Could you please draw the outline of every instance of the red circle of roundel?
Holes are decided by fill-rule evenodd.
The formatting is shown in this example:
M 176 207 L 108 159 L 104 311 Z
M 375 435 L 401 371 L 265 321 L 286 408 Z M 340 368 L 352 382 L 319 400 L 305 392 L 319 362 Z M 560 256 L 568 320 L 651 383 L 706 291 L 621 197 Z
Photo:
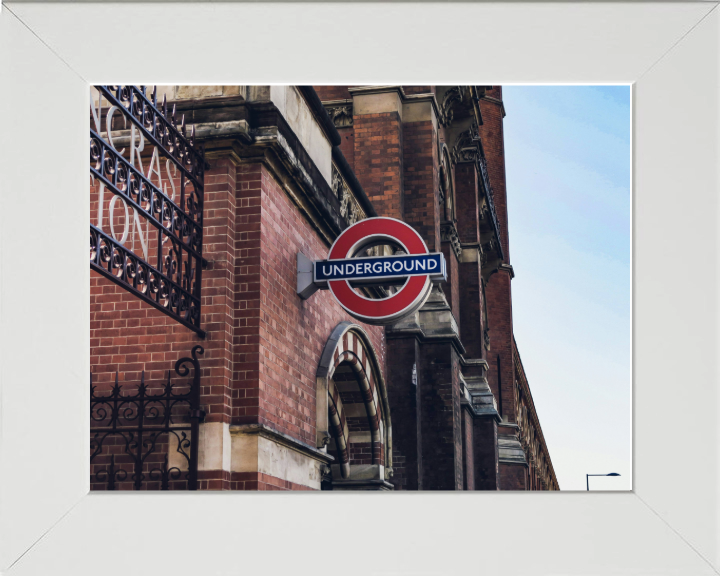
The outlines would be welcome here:
M 329 288 L 340 305 L 354 316 L 370 321 L 386 321 L 394 319 L 424 299 L 429 292 L 430 284 L 429 276 L 411 276 L 402 288 L 390 297 L 382 299 L 368 299 L 354 291 L 347 280 L 328 281 Z M 400 243 L 408 254 L 427 254 L 428 250 L 422 238 L 413 228 L 401 221 L 390 218 L 381 217 L 365 219 L 347 228 L 336 240 L 329 252 L 328 260 L 350 258 L 359 247 L 375 240 L 388 239 Z

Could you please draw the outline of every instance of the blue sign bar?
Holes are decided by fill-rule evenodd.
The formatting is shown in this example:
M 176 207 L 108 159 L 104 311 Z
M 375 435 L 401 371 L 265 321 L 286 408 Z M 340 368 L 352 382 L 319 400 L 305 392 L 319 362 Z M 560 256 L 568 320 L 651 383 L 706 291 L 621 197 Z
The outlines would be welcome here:
M 439 281 L 446 279 L 445 259 L 441 253 L 433 253 L 431 254 L 373 257 L 318 261 L 314 262 L 314 281 L 320 285 L 333 280 L 341 280 L 362 281 L 375 280 L 377 285 L 384 281 L 420 275 L 430 275 L 432 280 Z

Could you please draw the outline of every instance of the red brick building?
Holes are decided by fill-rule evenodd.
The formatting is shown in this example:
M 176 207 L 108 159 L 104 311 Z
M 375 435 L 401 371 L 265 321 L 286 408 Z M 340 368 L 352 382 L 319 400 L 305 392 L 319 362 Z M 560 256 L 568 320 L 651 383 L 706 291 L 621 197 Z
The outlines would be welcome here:
M 91 373 L 97 392 L 109 394 L 116 379 L 125 386 L 143 382 L 152 390 L 160 390 L 178 359 L 200 343 L 200 404 L 204 413 L 197 441 L 198 488 L 226 490 L 307 489 L 454 490 L 558 490 L 558 485 L 513 334 L 510 254 L 505 180 L 502 91 L 500 87 L 452 86 L 293 87 L 289 86 L 176 86 L 160 88 L 204 146 L 207 165 L 204 182 L 202 299 L 200 319 L 205 338 L 93 271 L 91 282 Z M 349 224 L 374 215 L 402 219 L 421 234 L 430 251 L 443 252 L 449 274 L 419 311 L 391 326 L 368 326 L 349 317 L 328 291 L 318 291 L 305 301 L 297 295 L 297 254 L 324 260 L 333 241 Z M 92 181 L 91 221 L 136 252 L 164 250 L 119 203 Z M 177 176 L 165 162 L 153 162 L 153 146 L 141 147 L 119 115 L 110 115 L 114 146 L 141 168 L 159 188 L 170 191 Z M 93 489 L 106 489 L 109 461 L 126 472 L 115 476 L 115 489 L 133 489 L 126 441 L 106 445 L 91 463 Z M 148 481 L 167 453 L 166 467 L 187 470 L 187 460 L 164 438 L 143 465 Z M 109 103 L 101 101 L 99 118 L 108 118 Z

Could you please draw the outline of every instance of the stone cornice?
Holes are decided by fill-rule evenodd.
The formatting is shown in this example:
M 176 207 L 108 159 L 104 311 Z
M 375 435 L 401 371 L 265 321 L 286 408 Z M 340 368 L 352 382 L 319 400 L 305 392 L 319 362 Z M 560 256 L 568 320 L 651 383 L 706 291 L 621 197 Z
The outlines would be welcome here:
M 250 145 L 254 140 L 248 120 L 242 120 L 211 122 L 203 122 L 194 124 L 196 138 L 200 141 L 213 138 L 239 138 Z M 114 135 L 113 141 L 118 148 L 122 148 L 130 145 L 131 130 L 113 130 Z
M 451 308 L 441 288 L 437 284 L 432 290 L 426 302 L 419 311 L 419 324 L 423 333 L 422 342 L 447 342 L 452 344 L 460 355 L 464 355 L 466 351 L 460 337 L 458 325 Z
M 365 96 L 393 93 L 398 95 L 403 110 L 416 104 L 428 103 L 432 111 L 431 115 L 436 128 L 442 116 L 442 114 L 435 93 L 406 94 L 402 86 L 398 85 L 389 85 L 385 86 L 361 86 L 351 87 L 348 89 L 352 97 Z M 336 106 L 342 106 L 344 101 L 325 101 L 324 104 L 329 107 Z M 400 113 L 401 119 L 403 122 L 407 119 L 403 119 L 404 113 Z M 354 103 L 354 99 L 350 101 Z
M 512 265 L 504 263 L 503 263 L 498 266 L 499 271 L 503 271 L 508 273 L 512 280 L 515 276 L 514 271 Z
M 197 124 L 196 136 L 205 146 L 207 159 L 229 154 L 237 163 L 262 162 L 271 170 L 279 183 L 312 223 L 326 243 L 330 244 L 347 226 L 347 222 L 340 214 L 340 201 L 282 114 L 271 101 L 247 102 L 233 98 L 231 102 L 183 102 L 183 112 Z M 370 204 L 361 188 L 354 186 L 353 193 Z
M 324 463 L 330 463 L 335 460 L 333 456 L 314 447 L 263 424 L 244 424 L 240 425 L 230 425 L 229 430 L 231 435 L 255 435 L 263 437 Z
M 440 288 L 435 286 L 428 299 L 421 309 L 409 317 L 397 323 L 386 327 L 386 339 L 414 338 L 420 343 L 450 343 L 461 357 L 466 353 L 459 334 L 459 328 L 445 297 Z
M 397 92 L 403 100 L 407 98 L 401 85 L 387 85 L 385 86 L 359 86 L 347 88 L 351 95 L 363 95 L 378 94 L 390 92 Z
M 511 464 L 527 465 L 525 453 L 519 440 L 514 434 L 501 434 L 499 429 L 498 431 L 498 459 L 500 463 Z
M 501 107 L 502 115 L 503 119 L 506 115 L 506 113 L 503 101 L 494 97 L 493 97 L 485 95 L 479 97 L 479 100 L 482 100 L 490 102 L 498 105 Z
M 358 491 L 367 490 L 390 491 L 394 491 L 394 485 L 386 480 L 377 479 L 369 480 L 347 480 L 341 479 L 339 480 L 333 479 L 333 490 L 347 490 Z
M 480 358 L 481 359 L 471 358 L 465 358 L 464 356 L 460 358 L 460 362 L 462 366 L 471 366 L 484 368 L 487 371 L 489 368 L 488 362 L 484 359 Z
M 422 93 L 418 94 L 413 94 L 404 96 L 403 102 L 407 104 L 426 102 L 430 103 L 434 115 L 436 119 L 439 119 L 441 114 L 437 99 L 435 94 L 431 93 Z
M 465 376 L 461 374 L 461 378 L 465 385 L 470 401 L 473 414 L 477 417 L 492 417 L 497 423 L 501 423 L 501 418 L 497 410 L 497 402 L 490 388 L 486 378 L 483 376 Z

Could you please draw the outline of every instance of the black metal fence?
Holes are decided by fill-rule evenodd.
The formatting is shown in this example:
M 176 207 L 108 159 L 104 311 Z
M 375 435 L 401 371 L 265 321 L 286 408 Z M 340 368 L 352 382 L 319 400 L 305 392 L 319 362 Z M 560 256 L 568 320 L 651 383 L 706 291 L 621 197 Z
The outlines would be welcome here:
M 206 414 L 200 409 L 200 369 L 197 354 L 204 354 L 204 349 L 198 345 L 191 350 L 192 357 L 179 358 L 173 370 L 182 379 L 191 373 L 188 365 L 192 363 L 193 375 L 189 381 L 172 383 L 170 371 L 165 384 L 145 384 L 144 373 L 136 392 L 128 392 L 119 384 L 117 372 L 114 386 L 104 395 L 97 393 L 91 377 L 91 396 L 90 400 L 91 418 L 91 490 L 197 490 L 199 424 Z
M 206 262 L 202 255 L 204 173 L 207 166 L 202 148 L 195 145 L 194 126 L 190 137 L 186 133 L 184 115 L 179 123 L 175 115 L 175 108 L 168 114 L 166 98 L 158 107 L 157 87 L 147 96 L 146 86 L 94 86 L 98 91 L 97 109 L 91 102 L 93 126 L 90 131 L 90 173 L 92 180 L 102 191 L 106 190 L 119 199 L 126 212 L 124 227 L 129 228 L 131 210 L 141 238 L 142 254 L 136 253 L 125 244 L 126 234 L 121 238 L 116 237 L 110 221 L 110 235 L 103 228 L 101 209 L 95 225 L 90 225 L 90 267 L 94 270 L 203 337 L 205 333 L 200 327 L 202 269 Z M 153 146 L 158 168 L 161 158 L 168 167 L 167 177 L 171 185 L 171 192 L 165 192 L 158 172 L 156 176 L 157 183 L 151 182 L 152 164 L 147 175 L 133 165 L 132 152 L 127 159 L 113 145 L 111 120 L 113 111 L 118 111 L 125 125 L 131 124 L 133 139 L 136 131 Z M 142 237 L 140 219 L 157 229 L 157 235 L 151 235 L 146 225 L 147 238 Z M 176 179 L 170 175 L 170 163 L 175 167 Z M 132 143 L 122 150 L 133 150 Z M 98 202 L 104 203 L 104 191 Z M 103 117 L 103 110 L 108 110 L 107 118 Z M 179 199 L 175 193 L 176 186 L 179 190 Z M 103 108 L 103 98 L 108 106 Z

